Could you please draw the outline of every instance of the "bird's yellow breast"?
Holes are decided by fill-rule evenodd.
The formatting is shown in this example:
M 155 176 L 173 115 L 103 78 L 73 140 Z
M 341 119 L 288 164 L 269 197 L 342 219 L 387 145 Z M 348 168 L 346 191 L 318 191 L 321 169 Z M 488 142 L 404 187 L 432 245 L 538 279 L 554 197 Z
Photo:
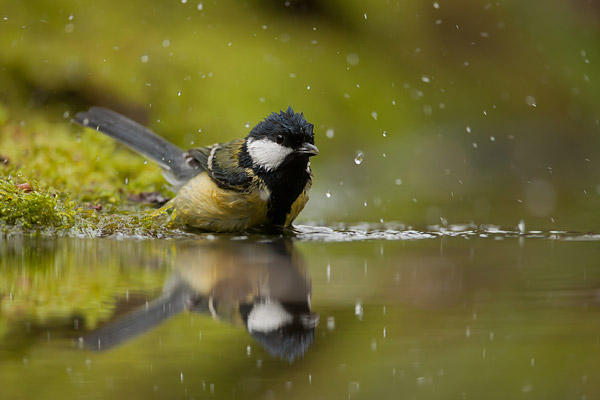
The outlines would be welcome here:
M 267 188 L 257 183 L 244 192 L 240 192 L 221 188 L 209 177 L 207 173 L 203 172 L 193 178 L 179 190 L 174 202 L 178 217 L 187 225 L 209 231 L 226 232 L 242 231 L 254 226 L 268 223 L 267 214 L 268 201 L 270 194 Z
M 296 200 L 292 203 L 290 211 L 286 216 L 285 227 L 290 226 L 295 219 L 303 209 L 309 199 L 308 193 L 311 186 L 309 182 L 301 193 Z

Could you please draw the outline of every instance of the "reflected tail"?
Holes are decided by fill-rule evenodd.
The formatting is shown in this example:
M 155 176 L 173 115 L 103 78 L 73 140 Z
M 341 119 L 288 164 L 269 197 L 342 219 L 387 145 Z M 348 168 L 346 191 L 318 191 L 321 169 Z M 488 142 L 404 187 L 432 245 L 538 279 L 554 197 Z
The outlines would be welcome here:
M 86 346 L 92 349 L 100 351 L 109 349 L 142 334 L 170 318 L 185 310 L 190 298 L 190 289 L 186 287 L 179 287 L 172 291 L 164 294 L 160 297 L 133 312 L 105 325 L 83 337 L 83 341 Z

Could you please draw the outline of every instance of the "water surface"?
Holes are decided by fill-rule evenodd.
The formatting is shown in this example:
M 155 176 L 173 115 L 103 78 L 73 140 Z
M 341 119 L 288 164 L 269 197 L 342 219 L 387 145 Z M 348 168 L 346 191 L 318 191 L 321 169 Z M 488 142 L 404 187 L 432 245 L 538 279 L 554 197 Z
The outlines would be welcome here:
M 45 398 L 111 399 L 116 398 L 324 398 L 417 398 L 421 399 L 516 398 L 597 398 L 600 394 L 600 258 L 599 235 L 562 232 L 513 232 L 491 227 L 456 226 L 420 232 L 397 226 L 302 226 L 294 238 L 201 235 L 169 240 L 4 237 L 0 239 L 0 397 L 10 399 Z

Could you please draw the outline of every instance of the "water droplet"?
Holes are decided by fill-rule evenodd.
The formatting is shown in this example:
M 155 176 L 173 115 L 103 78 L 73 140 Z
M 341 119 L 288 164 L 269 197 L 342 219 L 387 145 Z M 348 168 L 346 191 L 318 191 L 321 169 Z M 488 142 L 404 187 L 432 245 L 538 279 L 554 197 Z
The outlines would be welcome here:
M 378 116 L 376 111 L 372 111 L 371 113 L 371 117 L 372 116 L 374 120 L 378 120 L 377 119 Z
M 523 220 L 521 220 L 518 225 L 518 229 L 521 234 L 525 233 L 526 226 L 525 225 L 525 221 Z
M 202 11 L 203 9 L 203 4 L 201 1 L 197 6 L 197 10 Z
M 65 33 L 72 33 L 74 30 L 74 24 L 70 23 L 65 26 Z
M 359 302 L 358 301 L 355 305 L 355 316 L 360 320 L 362 320 L 364 314 L 362 304 Z
M 470 126 L 466 126 L 466 128 L 465 129 L 467 133 L 471 133 L 471 127 Z
M 165 48 L 170 46 L 170 40 L 168 39 L 164 39 L 162 42 L 162 46 L 165 47 Z
M 182 4 L 186 4 L 187 2 L 187 0 L 181 0 L 182 2 Z
M 326 137 L 330 139 L 334 137 L 334 129 L 330 128 L 328 129 L 327 129 L 326 133 Z
M 244 128 L 250 128 L 250 122 L 246 122 L 244 126 L 246 127 Z
M 383 131 L 382 135 L 383 137 L 387 137 L 387 131 Z
M 522 385 L 522 392 L 527 393 L 532 391 L 533 386 L 529 383 Z
M 326 195 L 327 198 L 331 198 L 331 194 L 328 190 L 325 195 Z
M 364 13 L 364 19 L 367 20 L 368 16 L 367 18 L 367 13 Z
M 355 66 L 359 64 L 360 60 L 359 56 L 355 53 L 351 53 L 347 55 L 346 58 L 347 63 L 351 66 Z
M 327 329 L 330 330 L 334 330 L 335 328 L 335 318 L 332 316 L 331 316 L 327 318 Z
M 433 7 L 436 9 L 440 9 L 438 8 L 440 7 L 438 2 L 437 1 L 433 3 Z
M 403 182 L 402 179 L 399 178 L 395 180 L 395 184 L 398 185 L 402 185 Z
M 149 56 L 144 54 L 144 55 L 141 56 L 141 62 L 143 63 L 147 63 L 149 59 Z
M 356 156 L 354 160 L 355 164 L 358 165 L 362 164 L 363 160 L 363 153 L 359 151 Z
M 177 96 L 181 96 L 182 91 L 180 89 L 177 94 Z
M 422 81 L 426 83 L 430 83 L 430 77 L 426 75 L 423 75 L 421 78 Z
M 494 136 L 490 136 L 490 141 L 495 142 L 495 137 Z
M 530 106 L 535 107 L 537 106 L 535 97 L 531 96 L 526 96 L 525 99 L 526 104 Z

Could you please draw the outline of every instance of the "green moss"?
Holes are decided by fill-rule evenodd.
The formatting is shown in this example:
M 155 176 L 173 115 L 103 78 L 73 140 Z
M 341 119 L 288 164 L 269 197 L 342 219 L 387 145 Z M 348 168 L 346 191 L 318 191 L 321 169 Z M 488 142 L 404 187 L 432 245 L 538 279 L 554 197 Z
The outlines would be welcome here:
M 50 122 L 34 113 L 26 123 L 17 123 L 9 118 L 0 128 L 0 190 L 0 230 L 5 233 L 38 231 L 53 234 L 59 233 L 89 236 L 134 235 L 148 237 L 162 237 L 180 234 L 166 213 L 158 213 L 148 205 L 132 203 L 126 199 L 129 195 L 149 191 L 161 191 L 164 196 L 170 196 L 158 167 L 150 164 L 105 136 L 73 125 L 68 122 Z
M 68 195 L 52 193 L 48 191 L 37 189 L 38 184 L 27 182 L 27 189 L 19 188 L 16 180 L 11 177 L 0 178 L 0 224 L 18 227 L 28 230 L 39 228 L 67 229 L 73 226 L 76 214 L 76 206 Z

